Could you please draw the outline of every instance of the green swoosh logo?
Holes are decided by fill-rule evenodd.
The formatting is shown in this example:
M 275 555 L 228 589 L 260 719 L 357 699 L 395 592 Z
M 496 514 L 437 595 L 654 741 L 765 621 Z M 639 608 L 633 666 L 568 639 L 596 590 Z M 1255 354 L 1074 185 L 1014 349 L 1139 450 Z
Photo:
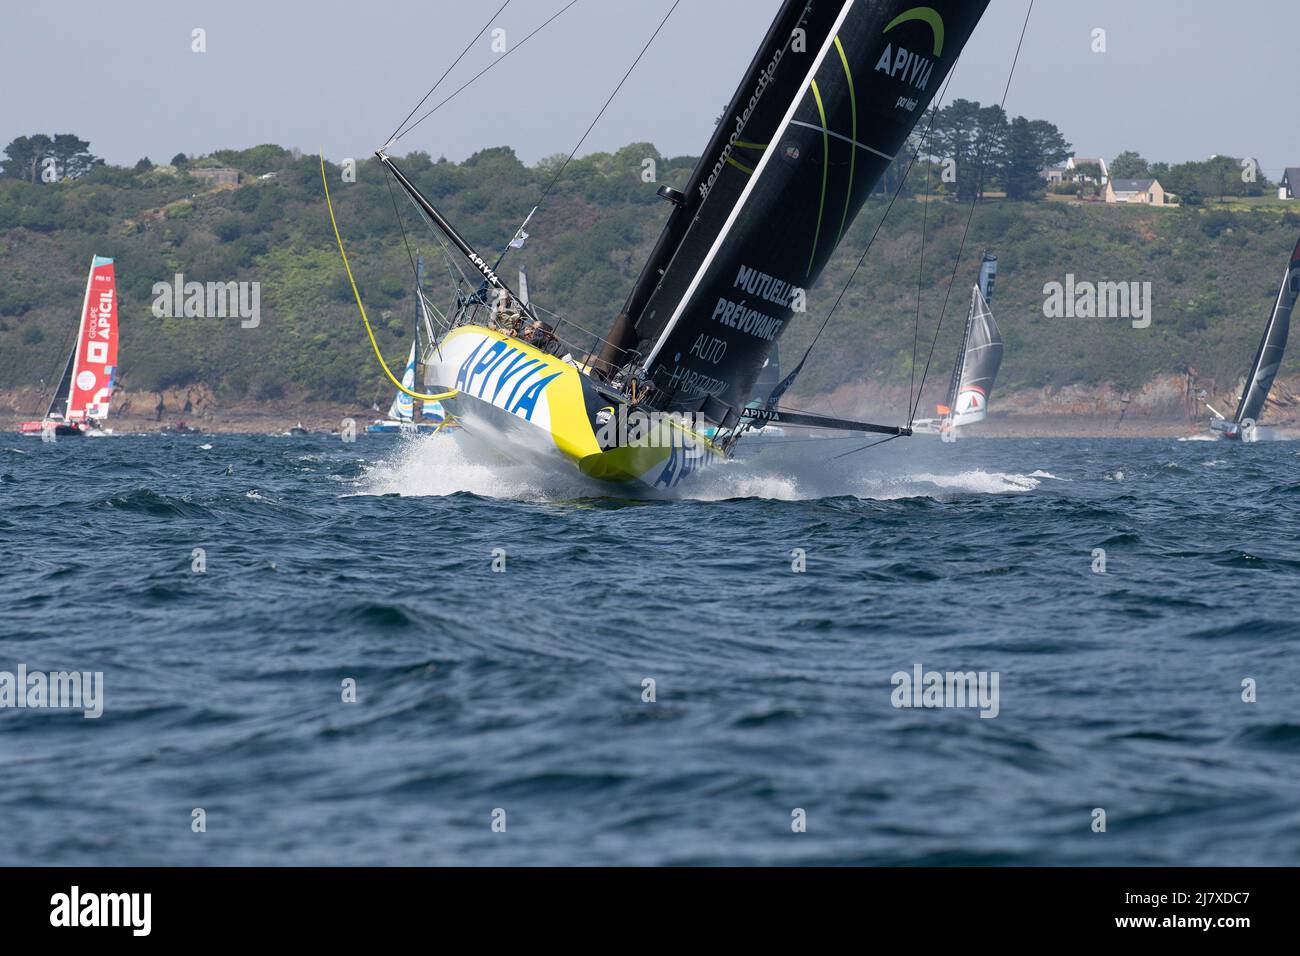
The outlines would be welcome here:
M 929 7 L 916 7 L 903 12 L 890 22 L 883 32 L 887 34 L 893 29 L 903 23 L 915 20 L 921 20 L 930 26 L 934 35 L 933 55 L 937 57 L 941 55 L 943 50 L 945 29 L 942 17 L 937 11 Z

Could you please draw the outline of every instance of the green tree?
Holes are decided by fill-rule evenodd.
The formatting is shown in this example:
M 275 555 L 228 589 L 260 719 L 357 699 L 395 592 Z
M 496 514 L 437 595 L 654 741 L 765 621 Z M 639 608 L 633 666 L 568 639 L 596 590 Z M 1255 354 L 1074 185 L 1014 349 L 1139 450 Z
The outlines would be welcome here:
M 50 137 L 44 134 L 36 134 L 31 136 L 20 136 L 13 140 L 5 149 L 6 159 L 0 162 L 4 176 L 28 181 L 34 183 L 38 181 L 41 160 L 50 153 L 53 143 Z
M 1244 159 L 1228 156 L 1217 156 L 1205 161 L 1184 163 L 1170 167 L 1158 175 L 1165 188 L 1183 197 L 1185 202 L 1195 204 L 1203 198 L 1216 197 L 1222 200 L 1226 198 L 1264 195 L 1270 188 L 1269 180 L 1257 168 L 1244 166 Z
M 976 116 L 976 141 L 975 145 L 976 177 L 975 191 L 977 198 L 983 199 L 987 184 L 997 176 L 1005 161 L 1009 126 L 1005 111 L 999 104 L 980 108 Z
M 1121 153 L 1113 159 L 1110 165 L 1110 172 L 1112 177 L 1122 179 L 1138 179 L 1150 177 L 1150 165 L 1136 151 L 1128 150 Z
M 965 200 L 976 199 L 979 181 L 976 147 L 979 137 L 980 103 L 971 100 L 957 99 L 941 110 L 936 118 L 931 138 L 931 152 L 944 172 L 951 170 L 955 175 L 955 191 L 958 198 Z
M 1031 120 L 1030 129 L 1037 143 L 1043 168 L 1063 164 L 1068 157 L 1072 148 L 1072 144 L 1065 140 L 1058 127 L 1046 120 Z
M 103 160 L 91 154 L 89 150 L 89 142 L 81 139 L 73 134 L 55 134 L 49 151 L 56 159 L 56 166 L 60 179 L 66 178 L 77 179 L 95 167 L 103 164 Z
M 72 134 L 57 134 L 52 138 L 43 134 L 15 138 L 5 149 L 6 159 L 3 163 L 4 175 L 35 183 L 40 180 L 42 162 L 53 157 L 58 178 L 78 178 L 97 166 L 103 165 L 103 161 L 89 152 L 89 143 Z
M 1022 116 L 1014 119 L 1010 124 L 999 170 L 999 174 L 1009 200 L 1030 200 L 1042 198 L 1046 184 L 1040 175 L 1044 169 L 1062 163 L 1068 155 L 1070 147 L 1054 124 L 1043 120 L 1029 120 Z

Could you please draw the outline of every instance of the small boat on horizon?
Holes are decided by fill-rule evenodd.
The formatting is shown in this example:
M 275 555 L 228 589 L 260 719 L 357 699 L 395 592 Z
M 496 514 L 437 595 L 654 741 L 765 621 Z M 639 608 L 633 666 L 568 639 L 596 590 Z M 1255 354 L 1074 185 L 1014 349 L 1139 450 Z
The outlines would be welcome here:
M 1251 442 L 1259 440 L 1259 422 L 1284 355 L 1289 333 L 1290 318 L 1297 299 L 1300 295 L 1300 240 L 1298 240 L 1289 262 L 1250 369 L 1245 381 L 1245 385 L 1234 416 L 1230 420 L 1207 402 L 1206 406 L 1216 417 L 1210 421 L 1210 429 L 1221 438 Z
M 48 434 L 58 437 L 99 437 L 113 434 L 101 424 L 108 416 L 117 373 L 118 331 L 118 309 L 113 259 L 96 255 L 92 258 L 76 341 L 43 418 L 20 424 L 22 435 L 41 437 Z
M 196 434 L 200 433 L 200 429 L 190 425 L 184 420 L 179 420 L 172 424 L 161 427 L 158 432 L 165 434 Z

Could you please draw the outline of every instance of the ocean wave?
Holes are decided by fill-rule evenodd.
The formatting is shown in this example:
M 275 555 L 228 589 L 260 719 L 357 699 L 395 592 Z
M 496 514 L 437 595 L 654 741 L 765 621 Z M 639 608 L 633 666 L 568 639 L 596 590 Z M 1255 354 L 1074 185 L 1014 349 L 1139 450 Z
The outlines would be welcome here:
M 1300 724 L 1290 723 L 1273 723 L 1251 727 L 1236 734 L 1236 741 L 1243 744 L 1273 750 L 1291 752 L 1300 751 Z
M 109 496 L 99 500 L 98 504 L 118 511 L 164 517 L 210 518 L 214 515 L 209 509 L 197 503 L 188 495 L 159 494 L 147 488 L 139 488 L 132 491 Z

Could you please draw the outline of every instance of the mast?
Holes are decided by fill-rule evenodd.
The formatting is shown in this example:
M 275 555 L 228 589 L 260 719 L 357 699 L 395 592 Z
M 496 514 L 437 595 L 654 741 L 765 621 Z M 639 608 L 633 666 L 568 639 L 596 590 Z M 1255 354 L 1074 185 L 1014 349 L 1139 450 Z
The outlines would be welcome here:
M 944 414 L 950 417 L 954 414 L 968 356 L 968 350 L 972 329 L 976 319 L 980 292 L 978 284 L 972 289 L 971 300 L 960 346 L 957 352 L 954 367 L 945 401 L 945 406 L 947 410 Z
M 1276 300 L 1254 358 L 1233 420 L 1238 426 L 1247 421 L 1257 422 L 1262 413 L 1283 357 L 1289 333 L 1290 318 L 1297 298 L 1300 294 L 1300 241 L 1298 241 L 1282 281 Z
M 757 59 L 751 66 L 692 178 L 687 194 L 666 193 L 677 206 L 610 337 L 614 345 L 639 351 L 652 389 L 648 401 L 655 409 L 706 413 L 745 405 L 768 354 L 790 323 L 802 320 L 806 297 L 871 192 L 925 112 L 986 8 L 988 0 L 935 0 L 923 7 L 910 0 L 817 0 L 811 3 L 784 3 Z
M 76 340 L 65 374 L 65 382 L 61 382 L 51 407 L 59 401 L 59 394 L 63 392 L 66 384 L 66 392 L 63 396 L 62 418 L 66 421 L 70 419 L 79 358 L 82 354 L 89 311 L 90 297 L 97 257 L 93 257 L 91 267 L 88 273 Z
M 987 305 L 991 306 L 992 297 L 997 273 L 997 257 L 986 251 L 982 255 L 978 284 L 981 293 Z

